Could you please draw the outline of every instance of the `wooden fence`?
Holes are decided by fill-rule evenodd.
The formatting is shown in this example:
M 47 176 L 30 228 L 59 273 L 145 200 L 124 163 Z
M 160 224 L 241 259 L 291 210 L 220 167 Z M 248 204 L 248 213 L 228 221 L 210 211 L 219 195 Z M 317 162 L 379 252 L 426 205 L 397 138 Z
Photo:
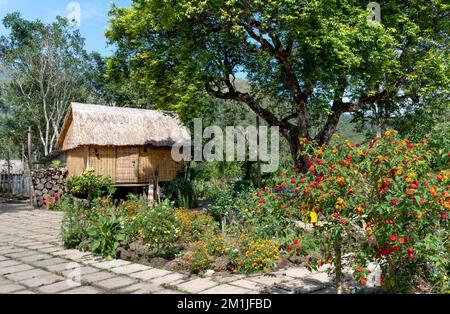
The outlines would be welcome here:
M 29 196 L 29 176 L 22 174 L 13 174 L 9 175 L 5 174 L 0 174 L 0 193 L 7 194 L 11 194 L 15 196 Z

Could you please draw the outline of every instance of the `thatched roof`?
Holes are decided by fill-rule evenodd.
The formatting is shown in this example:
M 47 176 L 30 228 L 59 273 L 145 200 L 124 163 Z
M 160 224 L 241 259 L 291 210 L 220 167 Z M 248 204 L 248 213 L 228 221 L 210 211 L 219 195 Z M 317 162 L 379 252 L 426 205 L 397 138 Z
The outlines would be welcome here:
M 88 104 L 72 103 L 68 113 L 66 117 L 57 142 L 57 148 L 64 150 L 68 150 L 83 146 L 91 145 L 106 146 L 139 146 L 143 145 L 166 146 L 171 146 L 176 143 L 180 143 L 190 138 L 187 129 L 182 125 L 178 119 L 167 115 L 159 111 L 130 108 L 104 106 Z

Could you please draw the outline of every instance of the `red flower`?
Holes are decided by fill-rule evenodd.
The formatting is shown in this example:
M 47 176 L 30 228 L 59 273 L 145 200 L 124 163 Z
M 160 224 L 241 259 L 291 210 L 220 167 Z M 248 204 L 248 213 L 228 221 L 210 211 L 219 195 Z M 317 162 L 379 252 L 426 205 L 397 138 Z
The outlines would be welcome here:
M 359 144 L 354 145 L 358 148 L 362 145 Z
M 413 248 L 412 247 L 408 247 L 407 250 L 408 254 L 412 254 L 413 252 Z
M 291 182 L 292 184 L 296 183 L 296 178 L 291 178 Z
M 397 237 L 394 235 L 390 235 L 390 240 L 393 242 L 397 240 Z
M 397 246 L 394 246 L 393 250 L 396 252 L 397 252 L 401 249 Z
M 393 199 L 392 201 L 391 199 L 391 205 L 395 206 L 399 204 L 398 203 L 397 199 Z
M 346 223 L 346 219 L 341 219 L 340 222 L 341 224 L 345 224 Z
M 283 181 L 281 185 L 283 188 L 286 187 L 286 182 Z
M 297 250 L 300 250 L 301 247 L 300 244 L 297 244 L 296 247 Z
M 405 239 L 401 237 L 398 239 L 399 244 L 400 243 L 401 244 L 405 243 Z
M 264 200 L 260 200 L 258 201 L 260 205 L 262 205 L 266 202 Z
M 383 194 L 385 194 L 387 192 L 386 188 L 382 188 L 381 190 L 380 188 L 380 193 Z
M 298 244 L 298 239 L 296 239 L 292 242 L 295 244 Z
M 262 195 L 259 191 L 257 194 L 257 198 L 258 196 L 260 198 Z
M 361 273 L 363 271 L 362 267 L 358 267 L 357 270 L 357 272 Z
M 363 277 L 362 279 L 361 277 L 360 284 L 364 286 L 368 283 L 367 282 L 366 278 Z
M 299 171 L 299 168 L 294 168 L 294 172 L 299 173 L 300 169 Z
M 339 213 L 335 212 L 334 214 L 333 212 L 333 217 L 336 218 L 337 218 L 339 217 Z
M 441 217 L 443 219 L 441 220 L 446 220 L 447 218 L 447 217 L 446 213 L 443 213 Z
M 291 214 L 292 213 L 288 210 L 287 212 L 286 210 L 286 214 L 290 216 Z
M 386 182 L 385 180 L 385 186 L 389 187 L 391 185 L 391 181 L 387 180 Z
M 288 250 L 291 251 L 292 251 L 293 247 L 291 243 L 288 247 Z
M 406 194 L 411 195 L 415 194 L 414 193 L 414 190 L 410 189 L 407 189 Z
M 344 182 L 339 182 L 339 186 L 343 187 L 344 186 Z

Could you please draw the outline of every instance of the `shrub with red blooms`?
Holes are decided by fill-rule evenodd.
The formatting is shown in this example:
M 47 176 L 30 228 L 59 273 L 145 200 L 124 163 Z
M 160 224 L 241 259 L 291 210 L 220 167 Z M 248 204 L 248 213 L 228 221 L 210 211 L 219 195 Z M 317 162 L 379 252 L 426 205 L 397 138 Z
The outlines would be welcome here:
M 411 290 L 413 280 L 419 276 L 429 278 L 430 274 L 424 270 L 425 263 L 441 274 L 440 280 L 448 280 L 449 252 L 446 246 L 449 238 L 447 217 L 450 206 L 449 170 L 434 171 L 431 167 L 432 152 L 426 149 L 428 138 L 418 143 L 399 138 L 396 131 L 387 131 L 385 135 L 374 139 L 367 145 L 354 146 L 348 141 L 341 142 L 337 145 L 317 147 L 312 140 L 303 140 L 308 162 L 305 172 L 295 171 L 282 173 L 272 185 L 254 193 L 254 206 L 248 212 L 266 229 L 268 237 L 281 236 L 288 237 L 290 232 L 296 232 L 296 220 L 313 223 L 314 231 L 321 235 L 321 249 L 325 258 L 309 261 L 309 267 L 315 268 L 321 265 L 323 260 L 330 262 L 338 285 L 341 281 L 343 263 L 350 263 L 355 270 L 354 277 L 364 286 L 367 282 L 366 266 L 373 262 L 379 264 L 383 272 L 378 283 L 392 292 L 406 292 Z M 287 242 L 289 252 L 296 252 L 295 244 Z M 351 253 L 352 258 L 342 258 L 347 253 Z

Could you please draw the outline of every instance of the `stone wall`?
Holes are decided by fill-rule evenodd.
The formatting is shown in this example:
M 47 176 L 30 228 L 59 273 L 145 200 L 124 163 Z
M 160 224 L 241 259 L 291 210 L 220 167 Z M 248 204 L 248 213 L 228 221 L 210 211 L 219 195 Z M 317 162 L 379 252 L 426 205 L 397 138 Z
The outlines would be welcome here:
M 55 197 L 59 198 L 65 191 L 65 181 L 67 174 L 67 169 L 63 168 L 59 169 L 55 168 L 48 168 L 46 169 L 41 169 L 33 170 L 31 175 L 32 179 L 34 194 L 34 203 L 36 207 L 41 207 L 45 205 L 45 200 L 48 198 Z

